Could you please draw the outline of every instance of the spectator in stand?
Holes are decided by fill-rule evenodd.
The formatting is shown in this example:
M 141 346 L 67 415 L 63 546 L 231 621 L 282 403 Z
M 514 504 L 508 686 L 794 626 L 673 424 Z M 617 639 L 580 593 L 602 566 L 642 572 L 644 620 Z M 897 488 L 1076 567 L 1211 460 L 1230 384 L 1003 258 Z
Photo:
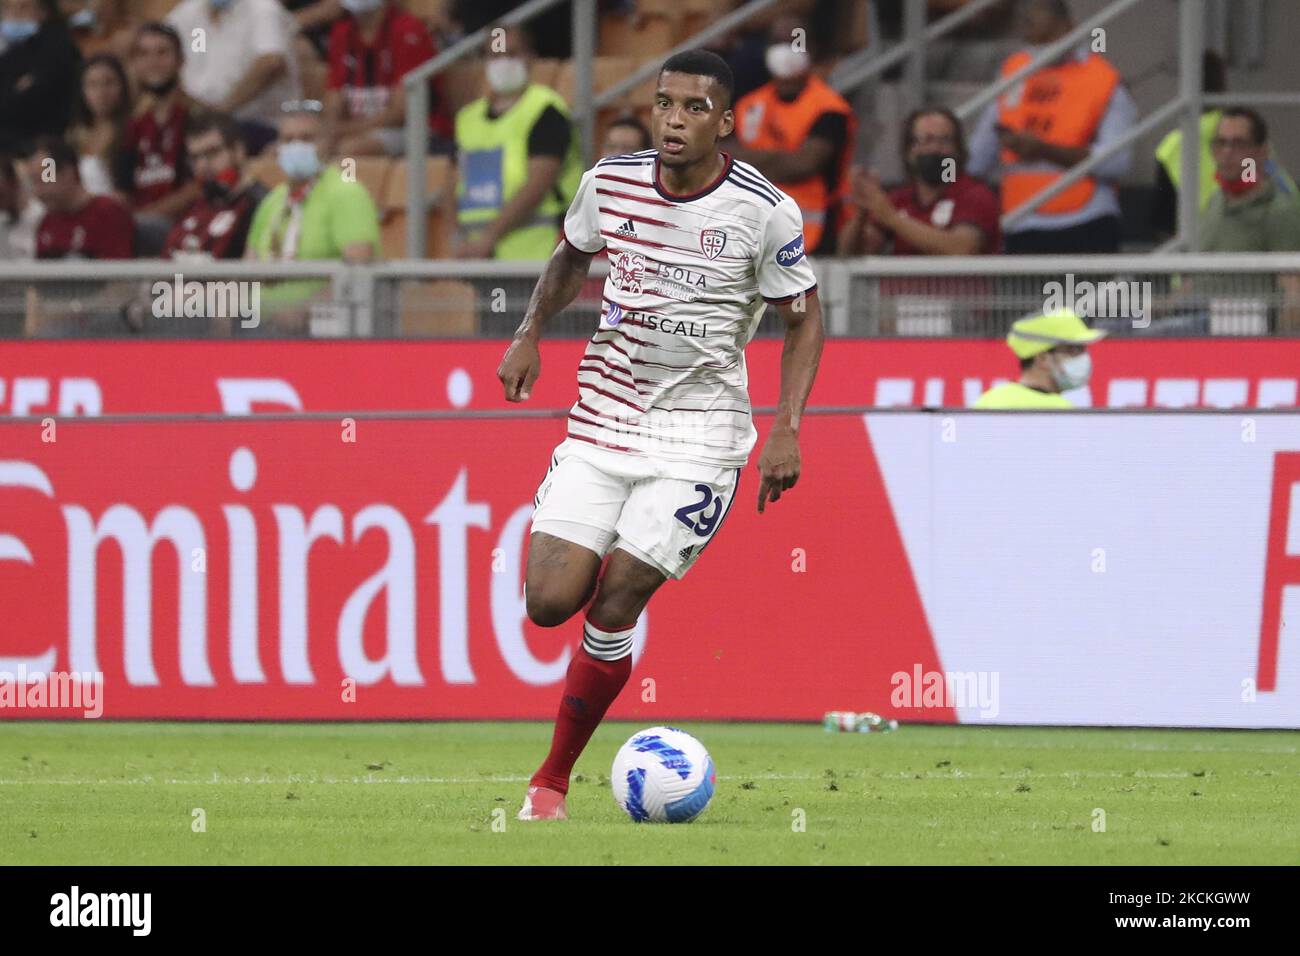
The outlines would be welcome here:
M 126 8 L 129 0 L 60 0 L 59 6 L 75 42 L 83 57 L 88 58 L 100 53 L 110 53 L 122 59 L 128 57 L 134 32 L 130 26 L 130 17 Z
M 168 236 L 163 251 L 164 258 L 239 259 L 244 257 L 247 237 L 255 211 L 268 193 L 266 187 L 251 176 L 247 169 L 247 156 L 237 123 L 229 115 L 208 113 L 190 119 L 186 132 L 186 146 L 191 169 L 203 193 L 180 217 Z
M 31 257 L 23 255 L 22 244 L 15 241 L 18 237 L 24 198 L 14 158 L 8 154 L 0 153 L 0 262 L 11 261 Z
M 523 31 L 516 26 L 507 28 L 499 40 L 491 40 L 485 66 L 489 94 L 461 108 L 455 119 L 455 135 L 458 152 L 458 257 L 474 259 L 544 260 L 551 255 L 560 236 L 560 221 L 577 189 L 583 170 L 578 139 L 573 133 L 568 108 L 559 94 L 544 85 L 528 82 L 531 48 Z
M 1069 169 L 1120 138 L 1134 123 L 1137 109 L 1116 68 L 1084 43 L 1022 79 L 986 108 L 971 139 L 969 172 L 986 180 L 1000 172 L 1002 209 L 1005 215 L 1023 207 L 1036 194 L 1055 183 Z M 1091 172 L 1005 230 L 1005 251 L 1012 254 L 1039 253 L 1057 254 L 1118 252 L 1120 240 L 1120 210 L 1116 183 L 1129 169 L 1131 148 L 1112 153 Z M 1029 46 L 1004 60 L 999 75 L 1006 76 L 1025 65 L 1039 49 L 1064 37 L 1074 26 L 1065 0 L 1024 0 L 1020 15 L 1021 36 Z
M 31 145 L 31 141 L 40 136 L 62 136 L 67 128 L 77 93 L 80 55 L 58 9 L 57 0 L 0 0 L 0 38 L 5 44 L 0 60 L 0 151 L 15 152 Z
M 771 81 L 738 101 L 735 106 L 735 135 L 724 148 L 738 160 L 750 163 L 796 201 L 803 211 L 805 241 L 808 252 L 829 251 L 835 240 L 833 218 L 837 198 L 843 189 L 853 148 L 855 120 L 849 104 L 812 70 L 812 58 L 798 38 L 808 35 L 799 20 L 783 15 L 773 22 L 766 59 Z
M 294 18 L 277 0 L 184 0 L 165 18 L 181 37 L 192 37 L 195 30 L 202 30 L 206 49 L 186 56 L 181 83 L 190 98 L 207 109 L 233 114 L 241 125 L 250 155 L 257 155 L 274 137 L 280 103 L 300 97 L 297 61 L 293 50 Z
M 601 147 L 601 157 L 605 158 L 639 152 L 651 148 L 651 135 L 649 129 L 635 116 L 626 114 L 616 118 L 607 129 L 604 141 Z
M 1074 404 L 1061 393 L 1086 386 L 1091 376 L 1091 359 L 1087 347 L 1105 337 L 1106 331 L 1090 329 L 1073 310 L 1064 309 L 1053 313 L 1021 319 L 1013 323 L 1006 342 L 1020 362 L 1020 380 L 995 385 L 979 397 L 971 407 L 978 409 L 1025 410 L 1074 409 Z
M 324 102 L 329 141 L 326 155 L 402 155 L 405 149 L 406 92 L 402 79 L 411 70 L 435 56 L 433 40 L 424 25 L 393 0 L 342 0 L 346 15 L 335 23 L 329 38 L 329 71 Z M 445 140 L 451 137 L 451 119 L 444 102 L 431 103 L 430 131 Z
M 116 197 L 91 195 L 81 183 L 77 153 L 64 140 L 47 136 L 38 140 L 28 160 L 35 195 L 47 211 L 38 228 L 36 254 L 38 259 L 124 259 L 132 257 L 134 227 L 129 210 Z
M 1162 139 L 1156 150 L 1155 196 L 1151 216 L 1152 223 L 1158 235 L 1165 237 L 1173 235 L 1177 230 L 1177 210 L 1178 192 L 1181 175 L 1181 129 L 1175 128 Z M 1225 111 L 1218 108 L 1209 108 L 1202 113 L 1199 123 L 1201 145 L 1199 198 L 1199 212 L 1204 215 L 1214 194 L 1219 191 L 1217 163 L 1211 145 Z M 1222 60 L 1213 50 L 1205 50 L 1203 57 L 1203 93 L 1223 93 L 1226 89 L 1226 70 Z M 1300 197 L 1300 191 L 1292 177 L 1270 154 L 1260 167 L 1272 181 L 1277 190 L 1294 198 Z
M 26 163 L 33 192 L 46 210 L 36 231 L 36 259 L 99 260 L 129 259 L 133 253 L 133 221 L 129 210 L 117 197 L 91 195 L 81 184 L 76 151 L 62 137 L 40 137 Z M 115 335 L 128 331 L 125 304 L 131 293 L 118 282 L 80 283 L 68 289 L 39 289 L 31 296 L 25 328 L 28 335 L 43 337 L 75 337 L 104 334 Z
M 353 264 L 369 263 L 380 255 L 378 210 L 364 184 L 344 177 L 338 166 L 324 164 L 321 155 L 324 133 L 321 104 L 315 100 L 284 103 L 278 143 L 278 162 L 288 179 L 270 192 L 255 210 L 246 245 L 245 259 L 260 261 L 337 260 Z M 306 332 L 312 304 L 324 284 L 311 280 L 263 284 L 261 305 L 272 313 L 275 329 L 290 333 Z
M 344 13 L 344 6 L 342 0 L 282 0 L 283 4 L 292 14 L 298 30 L 298 37 L 312 46 L 316 55 L 323 58 L 327 53 L 329 35 L 334 24 Z
M 856 167 L 852 170 L 848 213 L 837 248 L 842 255 L 879 254 L 888 246 L 893 255 L 968 255 L 997 253 L 1001 245 L 998 200 L 987 186 L 965 173 L 966 149 L 959 119 L 948 109 L 929 107 L 915 111 L 904 121 L 903 160 L 910 182 L 885 193 L 877 175 Z
M 18 177 L 13 159 L 7 154 L 0 153 L 0 262 L 12 260 L 18 258 L 10 242 L 11 231 L 19 218 L 21 201 Z
M 123 146 L 127 125 L 132 112 L 130 85 L 120 59 L 109 53 L 98 53 L 86 60 L 82 70 L 80 94 L 75 107 L 73 122 L 66 137 L 79 155 L 79 170 L 83 186 L 91 193 L 97 195 L 126 194 L 129 176 L 123 160 Z
M 44 206 L 35 198 L 25 160 L 17 156 L 0 153 L 0 261 L 31 260 L 35 258 L 37 230 L 45 214 Z
M 190 175 L 183 138 L 191 107 L 179 84 L 185 56 L 179 35 L 165 23 L 147 23 L 138 30 L 133 46 L 132 70 L 141 95 L 134 116 L 127 127 L 124 148 L 130 179 L 128 197 L 137 219 L 137 253 L 142 256 L 157 257 L 177 216 L 197 199 L 201 191 Z
M 1283 192 L 1265 170 L 1269 158 L 1268 127 L 1256 110 L 1243 107 L 1224 109 L 1211 143 L 1219 190 L 1211 196 L 1199 231 L 1201 252 L 1268 252 L 1300 250 L 1300 205 L 1293 196 Z

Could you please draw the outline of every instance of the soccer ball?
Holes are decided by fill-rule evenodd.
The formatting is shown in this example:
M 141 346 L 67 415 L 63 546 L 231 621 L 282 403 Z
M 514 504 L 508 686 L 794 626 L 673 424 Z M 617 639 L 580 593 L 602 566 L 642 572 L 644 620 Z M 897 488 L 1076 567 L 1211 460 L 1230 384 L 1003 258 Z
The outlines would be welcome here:
M 714 764 L 705 748 L 697 739 L 678 729 L 660 726 L 643 730 L 632 736 L 620 749 L 615 758 L 611 772 L 611 786 L 616 803 L 636 822 L 689 822 L 701 814 L 711 801 L 716 781 Z

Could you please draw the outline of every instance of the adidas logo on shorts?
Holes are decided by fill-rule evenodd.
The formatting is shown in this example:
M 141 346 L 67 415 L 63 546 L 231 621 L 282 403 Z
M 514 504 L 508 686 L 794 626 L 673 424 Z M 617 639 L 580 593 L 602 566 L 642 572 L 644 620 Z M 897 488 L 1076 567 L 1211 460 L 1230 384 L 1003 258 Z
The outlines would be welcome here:
M 681 561 L 688 561 L 691 555 L 694 550 L 695 546 L 689 546 L 679 550 L 679 557 Z

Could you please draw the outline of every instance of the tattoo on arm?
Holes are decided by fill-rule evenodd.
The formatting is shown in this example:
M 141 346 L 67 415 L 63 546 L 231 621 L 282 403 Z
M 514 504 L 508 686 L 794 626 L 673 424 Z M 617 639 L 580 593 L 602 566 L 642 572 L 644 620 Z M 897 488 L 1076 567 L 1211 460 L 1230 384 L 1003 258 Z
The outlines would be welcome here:
M 552 254 L 532 293 L 524 318 L 516 334 L 539 337 L 546 323 L 576 298 L 586 278 L 592 255 L 580 252 L 566 241 L 561 241 Z

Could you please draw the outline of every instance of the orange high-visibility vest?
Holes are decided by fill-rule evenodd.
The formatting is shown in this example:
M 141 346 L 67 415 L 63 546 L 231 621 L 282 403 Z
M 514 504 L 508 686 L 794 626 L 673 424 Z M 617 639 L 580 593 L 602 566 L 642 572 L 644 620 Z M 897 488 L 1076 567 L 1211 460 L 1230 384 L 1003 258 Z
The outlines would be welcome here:
M 1030 74 L 999 98 L 999 122 L 1014 130 L 1028 132 L 1051 144 L 1067 147 L 1082 147 L 1090 144 L 1103 117 L 1112 94 L 1120 79 L 1118 71 L 1102 56 L 1092 53 L 1083 61 L 1075 60 L 1043 68 Z M 1057 172 L 1029 171 L 1014 152 L 1004 149 L 1001 154 L 1003 169 L 1001 192 L 1003 213 L 1008 213 L 1021 205 L 1062 176 Z M 1058 214 L 1076 211 L 1086 205 L 1095 191 L 1097 181 L 1092 177 L 1084 177 L 1038 208 L 1037 213 Z M 1023 51 L 1010 55 L 1002 64 L 1001 75 L 1005 76 L 1020 68 L 1031 59 L 1031 53 Z
M 825 113 L 837 113 L 846 116 L 847 134 L 835 167 L 836 185 L 830 190 L 822 171 L 797 182 L 772 181 L 792 197 L 802 209 L 806 248 L 811 251 L 816 249 L 822 237 L 829 211 L 845 181 L 854 143 L 855 119 L 850 105 L 817 75 L 810 75 L 801 93 L 791 103 L 784 102 L 777 96 L 775 86 L 770 82 L 743 97 L 735 106 L 736 136 L 743 145 L 756 149 L 793 152 L 802 145 L 816 120 Z

